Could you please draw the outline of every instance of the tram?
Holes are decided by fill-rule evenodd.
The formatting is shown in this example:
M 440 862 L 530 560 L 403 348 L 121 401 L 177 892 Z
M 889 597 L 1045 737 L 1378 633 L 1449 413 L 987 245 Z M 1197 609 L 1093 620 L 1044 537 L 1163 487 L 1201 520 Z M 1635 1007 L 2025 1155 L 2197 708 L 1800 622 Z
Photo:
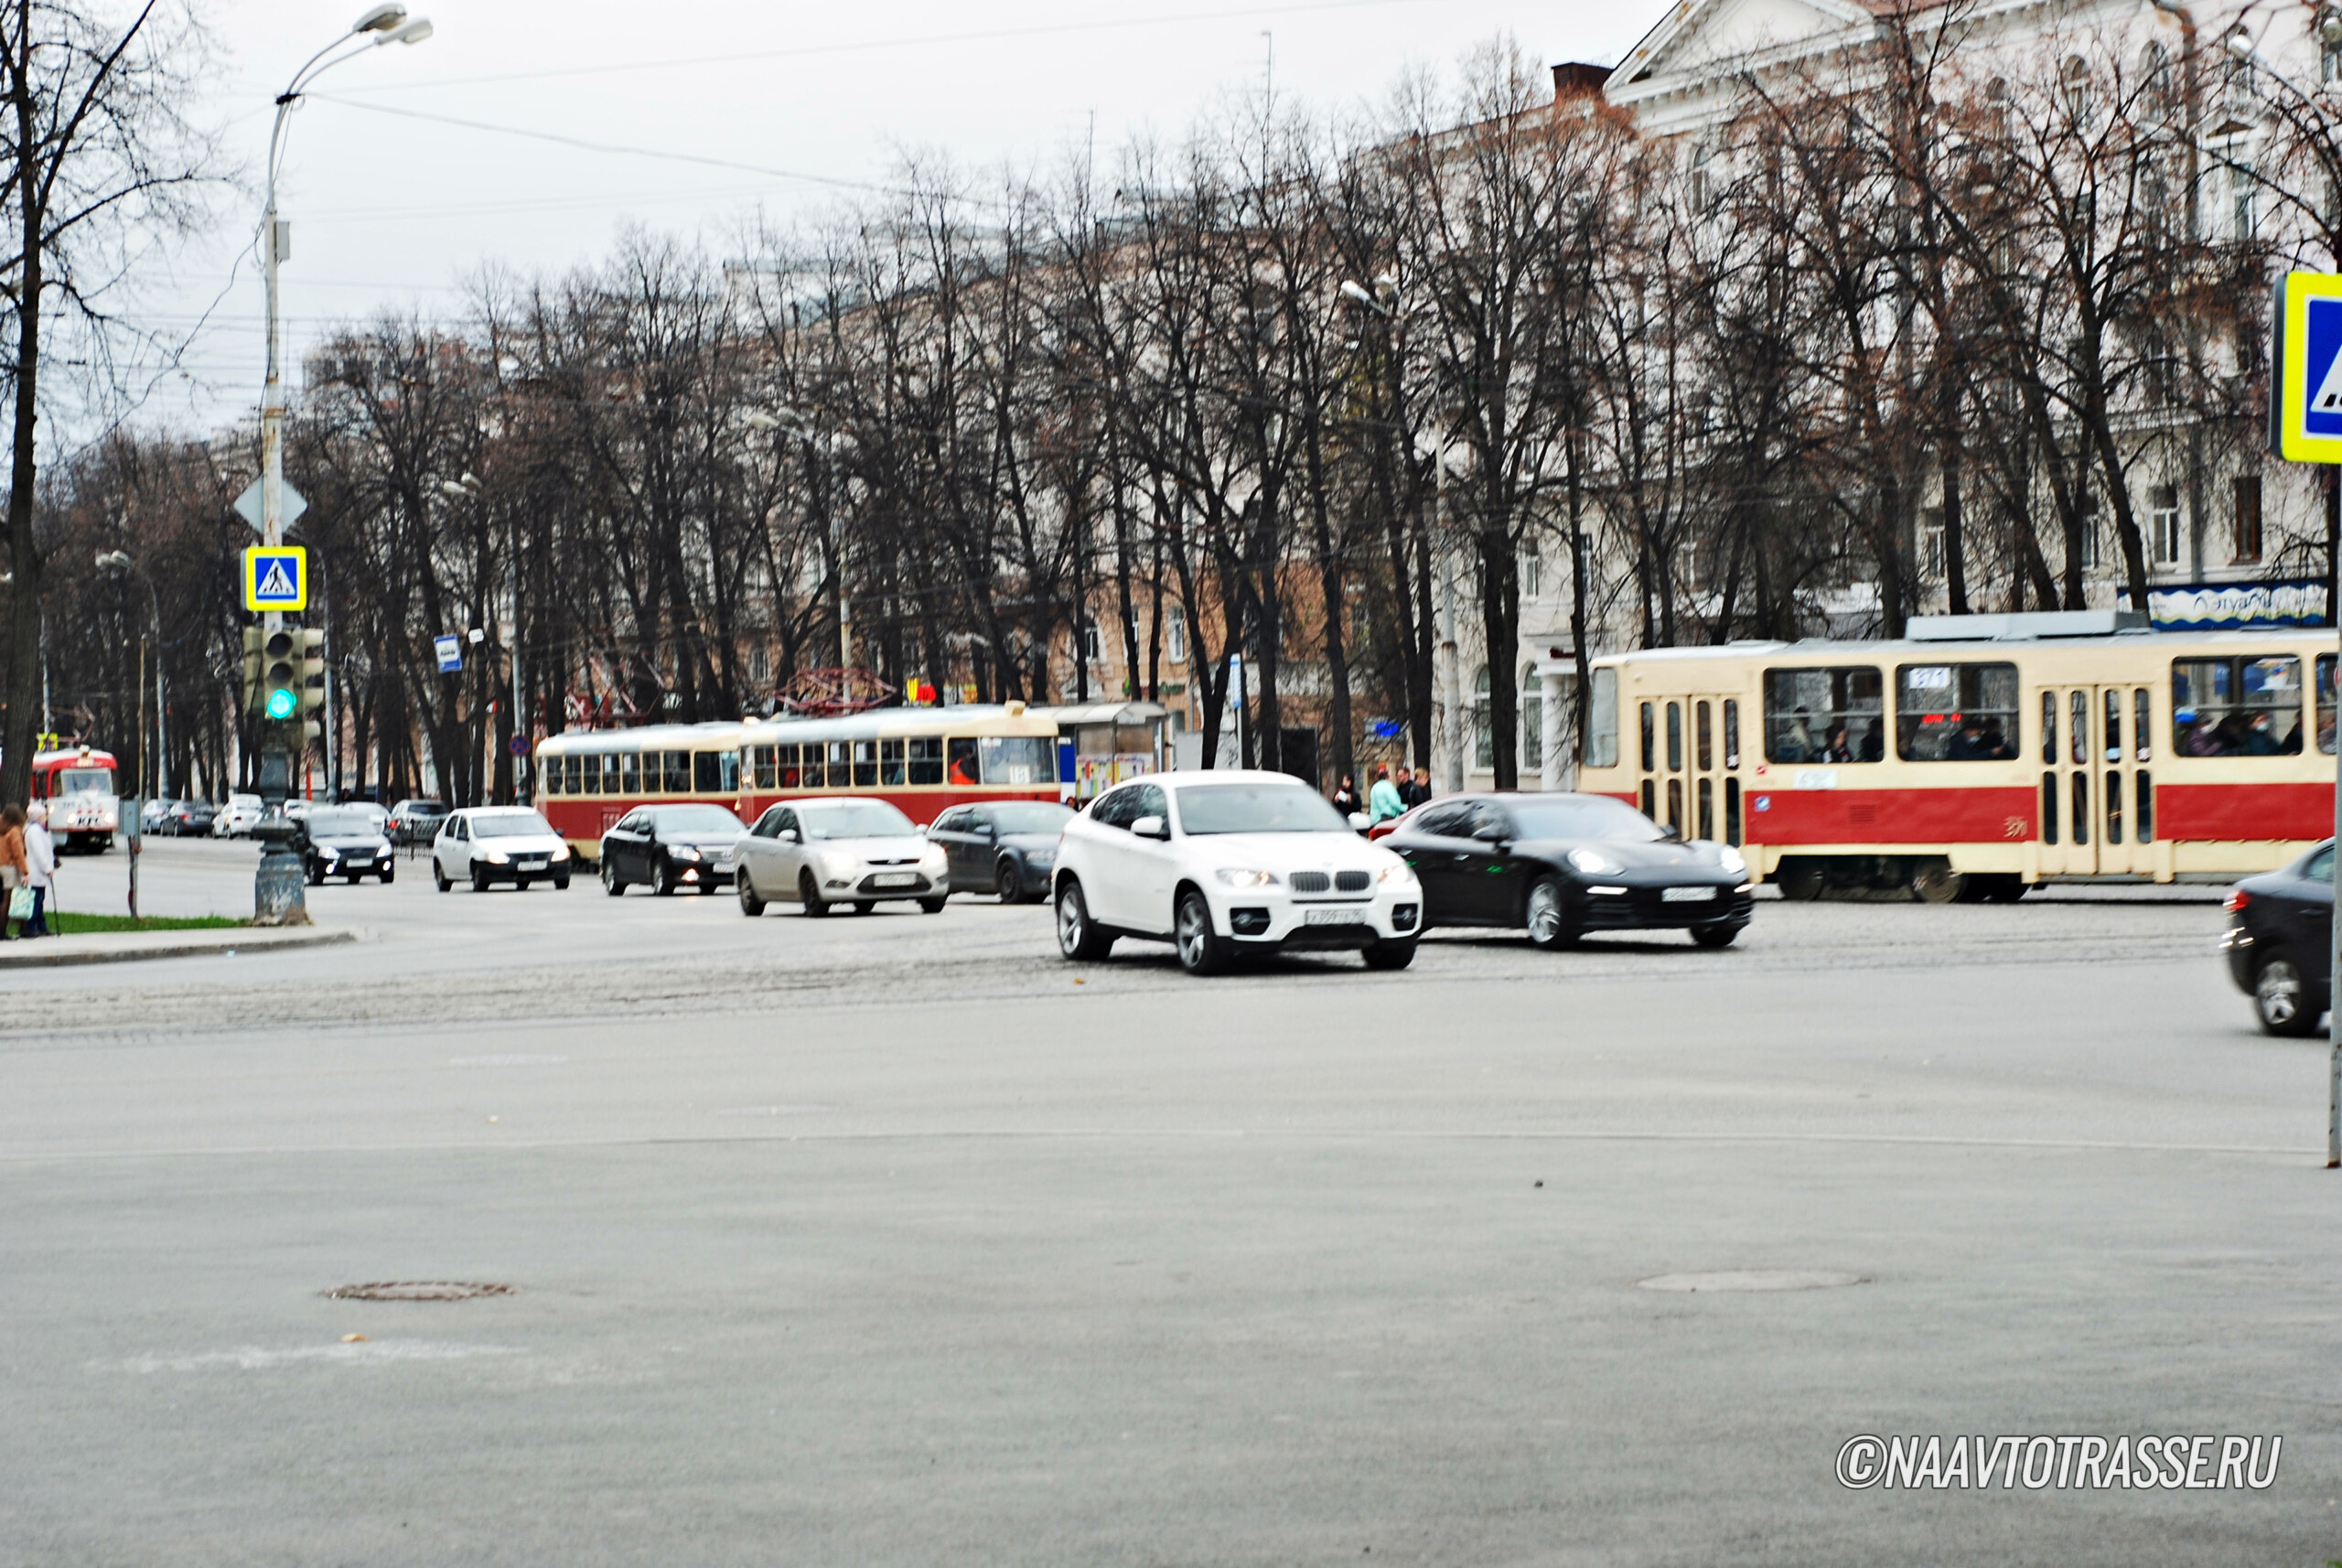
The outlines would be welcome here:
M 795 797 L 848 795 L 886 800 L 922 825 L 951 806 L 980 800 L 1060 800 L 1069 762 L 1060 762 L 1057 723 L 1014 702 L 1005 704 L 886 708 L 829 718 L 790 718 L 567 732 L 543 739 L 536 747 L 539 808 L 561 836 L 589 862 L 598 855 L 600 835 L 639 805 L 695 801 L 722 804 L 750 823 L 775 801 Z
M 109 752 L 84 746 L 35 753 L 30 789 L 32 799 L 48 805 L 50 829 L 61 849 L 102 853 L 109 849 L 119 826 L 119 802 L 116 791 L 116 758 Z
M 1741 845 L 1754 870 L 1797 897 L 1835 889 L 1906 887 L 1923 900 L 2014 898 L 2038 883 L 2079 880 L 2221 880 L 2281 865 L 2334 831 L 2336 636 L 2315 631 L 2152 632 L 2126 612 L 1916 618 L 1905 640 L 1766 642 L 1634 651 L 1593 660 L 1579 788 L 1624 800 L 1687 836 Z

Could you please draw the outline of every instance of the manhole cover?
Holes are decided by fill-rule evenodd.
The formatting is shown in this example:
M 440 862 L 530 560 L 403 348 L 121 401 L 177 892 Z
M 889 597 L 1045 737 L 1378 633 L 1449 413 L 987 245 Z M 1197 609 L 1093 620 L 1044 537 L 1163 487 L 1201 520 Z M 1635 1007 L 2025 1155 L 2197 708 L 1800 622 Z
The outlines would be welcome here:
M 1835 1288 L 1864 1283 L 1863 1275 L 1818 1270 L 1740 1270 L 1665 1274 L 1637 1281 L 1639 1289 L 1681 1293 L 1760 1293 Z
M 456 1301 L 514 1294 L 511 1286 L 499 1283 L 436 1281 L 418 1282 L 375 1282 L 344 1286 L 324 1293 L 328 1299 L 387 1302 L 429 1302 Z

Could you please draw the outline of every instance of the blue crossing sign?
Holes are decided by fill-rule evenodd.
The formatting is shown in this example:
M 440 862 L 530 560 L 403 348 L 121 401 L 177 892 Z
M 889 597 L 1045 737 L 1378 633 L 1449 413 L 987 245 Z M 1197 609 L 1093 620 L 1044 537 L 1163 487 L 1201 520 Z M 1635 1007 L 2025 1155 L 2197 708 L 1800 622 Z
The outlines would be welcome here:
M 2294 462 L 2342 464 L 2342 275 L 2293 272 L 2279 281 L 2274 316 L 2275 349 L 2270 413 L 2272 446 L 2278 456 Z
M 247 610 L 258 612 L 306 610 L 307 603 L 308 576 L 306 567 L 306 550 L 300 547 L 253 547 L 243 551 L 243 604 Z

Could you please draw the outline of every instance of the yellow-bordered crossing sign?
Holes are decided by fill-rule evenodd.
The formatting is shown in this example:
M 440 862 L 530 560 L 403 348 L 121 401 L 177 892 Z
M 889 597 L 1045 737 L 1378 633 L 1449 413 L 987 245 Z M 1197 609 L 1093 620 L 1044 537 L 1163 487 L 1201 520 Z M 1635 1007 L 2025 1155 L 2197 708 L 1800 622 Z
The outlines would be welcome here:
M 306 610 L 307 601 L 308 576 L 306 565 L 306 550 L 296 546 L 252 547 L 243 551 L 243 599 L 245 609 L 257 612 Z
M 2272 325 L 2274 342 L 2270 409 L 2271 446 L 2277 456 L 2294 462 L 2342 464 L 2342 275 L 2293 271 L 2279 279 Z

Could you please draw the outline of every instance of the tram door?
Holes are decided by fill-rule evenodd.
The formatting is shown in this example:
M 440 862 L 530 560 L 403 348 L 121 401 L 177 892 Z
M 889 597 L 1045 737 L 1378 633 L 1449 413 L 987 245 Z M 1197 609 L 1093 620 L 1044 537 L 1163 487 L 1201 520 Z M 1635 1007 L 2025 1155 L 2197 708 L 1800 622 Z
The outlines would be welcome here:
M 2155 728 L 2152 691 L 2143 686 L 2066 686 L 2039 689 L 2035 696 L 2039 718 L 2037 830 L 2042 875 L 2153 874 L 2155 835 L 2153 767 Z
M 1637 717 L 1639 771 L 1638 806 L 1658 823 L 1675 826 L 1686 839 L 1706 839 L 1739 845 L 1744 840 L 1742 702 L 1736 697 L 1687 693 L 1648 696 L 1639 702 Z

